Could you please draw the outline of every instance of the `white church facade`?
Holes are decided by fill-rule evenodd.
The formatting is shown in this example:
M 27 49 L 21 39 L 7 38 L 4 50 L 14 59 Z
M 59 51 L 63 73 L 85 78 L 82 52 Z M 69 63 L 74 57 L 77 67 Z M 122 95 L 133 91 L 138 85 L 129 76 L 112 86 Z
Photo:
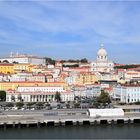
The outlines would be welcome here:
M 97 57 L 96 60 L 91 63 L 91 71 L 98 72 L 110 72 L 114 70 L 114 63 L 112 61 L 108 60 L 108 56 L 106 50 L 105 51 L 104 46 L 105 45 L 101 44 L 101 47 L 97 53 Z

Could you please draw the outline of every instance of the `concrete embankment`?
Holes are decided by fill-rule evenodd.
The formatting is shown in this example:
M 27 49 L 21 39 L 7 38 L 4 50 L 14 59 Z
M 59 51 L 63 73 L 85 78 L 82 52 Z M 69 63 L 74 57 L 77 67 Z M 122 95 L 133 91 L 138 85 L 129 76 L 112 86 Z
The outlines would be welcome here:
M 36 127 L 51 126 L 56 126 L 75 125 L 91 125 L 106 124 L 110 125 L 117 124 L 127 124 L 136 123 L 140 123 L 140 113 L 132 114 L 125 114 L 124 116 L 110 117 L 90 117 L 85 114 L 81 115 L 80 114 L 58 115 L 58 114 L 53 112 L 52 114 L 51 111 L 48 115 L 48 113 L 38 114 L 32 114 L 16 115 L 0 115 L 0 127 L 5 129 L 10 127 L 13 128 L 32 127 Z

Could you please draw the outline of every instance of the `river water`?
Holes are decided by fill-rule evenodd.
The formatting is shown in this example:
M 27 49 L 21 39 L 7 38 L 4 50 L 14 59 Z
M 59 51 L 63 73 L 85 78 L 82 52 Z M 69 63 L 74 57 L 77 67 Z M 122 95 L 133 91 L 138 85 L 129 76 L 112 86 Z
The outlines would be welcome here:
M 80 126 L 55 126 L 38 128 L 34 127 L 28 128 L 8 128 L 5 130 L 1 128 L 0 131 L 0 139 L 42 139 L 140 139 L 140 124 L 121 124 L 109 125 L 105 125 L 101 124 L 103 125 L 94 125 L 90 126 L 86 125 Z

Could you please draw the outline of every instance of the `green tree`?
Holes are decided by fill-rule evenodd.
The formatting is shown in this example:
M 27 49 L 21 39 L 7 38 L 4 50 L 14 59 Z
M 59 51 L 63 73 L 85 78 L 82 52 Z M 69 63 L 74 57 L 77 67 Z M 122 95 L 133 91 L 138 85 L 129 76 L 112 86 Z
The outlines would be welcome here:
M 14 107 L 14 104 L 13 103 L 9 103 L 5 106 L 10 107 Z
M 38 109 L 42 109 L 44 105 L 43 102 L 37 102 L 36 105 L 37 110 Z
M 6 92 L 2 90 L 0 92 L 0 101 L 6 101 Z
M 74 103 L 74 108 L 80 108 L 80 103 Z
M 139 64 L 132 64 L 128 65 L 116 66 L 113 68 L 118 69 L 123 69 L 136 68 L 140 66 Z
M 46 61 L 47 66 L 49 64 L 55 65 L 55 60 L 54 60 L 51 58 L 46 57 L 45 59 Z
M 61 100 L 61 96 L 59 92 L 56 92 L 55 96 L 55 100 L 58 102 L 62 101 Z
M 16 105 L 16 107 L 20 109 L 21 108 L 23 107 L 24 103 L 22 102 L 17 102 Z
M 79 67 L 79 64 L 67 65 L 63 64 L 62 66 L 64 67 L 68 67 L 72 68 Z
M 88 60 L 85 58 L 84 58 L 80 60 L 82 64 L 83 63 L 88 63 Z
M 100 103 L 104 104 L 109 103 L 111 103 L 111 101 L 108 93 L 103 91 L 102 89 L 100 96 L 97 98 L 97 102 Z
M 36 103 L 30 102 L 26 104 L 27 108 L 31 109 L 31 107 Z
M 137 105 L 140 105 L 140 101 L 138 101 L 134 103 Z

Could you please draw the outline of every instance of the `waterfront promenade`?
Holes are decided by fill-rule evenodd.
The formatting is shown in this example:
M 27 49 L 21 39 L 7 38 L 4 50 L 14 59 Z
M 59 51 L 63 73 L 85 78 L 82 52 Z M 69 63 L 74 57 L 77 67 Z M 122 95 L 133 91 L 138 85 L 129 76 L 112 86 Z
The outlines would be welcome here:
M 125 113 L 125 115 L 124 116 L 110 117 L 89 117 L 86 112 L 88 111 L 85 109 L 76 109 L 68 110 L 64 109 L 66 110 L 44 110 L 26 111 L 5 111 L 1 112 L 0 119 L 0 126 L 5 128 L 10 126 L 15 127 L 23 127 L 21 126 L 28 127 L 33 126 L 33 125 L 38 127 L 43 126 L 52 126 L 63 125 L 61 126 L 68 125 L 82 125 L 89 124 L 87 125 L 102 124 L 109 124 L 128 123 L 140 123 L 140 113 Z

